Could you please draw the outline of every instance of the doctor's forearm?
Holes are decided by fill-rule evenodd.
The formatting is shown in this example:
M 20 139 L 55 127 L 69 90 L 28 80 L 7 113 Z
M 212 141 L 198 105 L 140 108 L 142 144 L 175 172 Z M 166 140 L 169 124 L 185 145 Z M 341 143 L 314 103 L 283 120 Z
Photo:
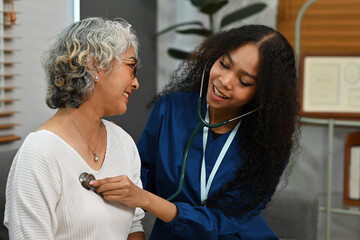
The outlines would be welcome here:
M 144 240 L 144 232 L 135 232 L 130 234 L 129 233 L 127 240 Z
M 178 210 L 175 204 L 172 203 L 147 191 L 145 191 L 147 201 L 146 202 L 142 208 L 146 210 L 163 221 L 165 222 L 169 222 L 173 220 L 178 214 Z

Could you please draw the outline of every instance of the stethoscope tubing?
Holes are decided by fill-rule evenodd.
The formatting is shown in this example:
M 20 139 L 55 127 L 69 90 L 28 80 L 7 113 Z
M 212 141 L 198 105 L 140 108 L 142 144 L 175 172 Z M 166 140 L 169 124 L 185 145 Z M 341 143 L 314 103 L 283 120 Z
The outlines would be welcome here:
M 198 132 L 205 126 L 202 122 L 199 122 L 196 128 L 193 132 L 189 140 L 185 149 L 184 154 L 182 161 L 182 166 L 181 170 L 179 186 L 176 192 L 168 198 L 166 199 L 169 201 L 171 201 L 181 193 L 183 187 L 185 174 L 186 163 L 188 154 L 193 141 Z
M 225 125 L 231 121 L 227 120 L 216 124 L 212 124 L 208 123 L 202 118 L 201 113 L 201 101 L 202 99 L 200 95 L 198 99 L 197 109 L 197 113 L 199 120 L 199 122 L 196 128 L 193 132 L 187 144 L 185 149 L 184 154 L 182 161 L 182 165 L 180 177 L 180 181 L 179 186 L 176 192 L 168 198 L 166 200 L 171 201 L 181 193 L 183 187 L 184 181 L 185 173 L 187 158 L 190 148 L 194 139 L 197 134 L 203 127 L 214 128 L 219 127 Z
M 199 120 L 199 122 L 196 128 L 193 132 L 186 146 L 183 157 L 180 177 L 180 181 L 179 186 L 176 192 L 168 198 L 166 200 L 171 201 L 181 193 L 183 186 L 184 182 L 186 165 L 187 159 L 188 154 L 193 141 L 198 132 L 204 127 L 213 128 L 219 127 L 225 125 L 231 121 L 227 120 L 216 124 L 212 124 L 208 123 L 202 118 L 201 113 L 201 101 L 202 99 L 200 95 L 198 99 L 197 109 L 197 113 Z

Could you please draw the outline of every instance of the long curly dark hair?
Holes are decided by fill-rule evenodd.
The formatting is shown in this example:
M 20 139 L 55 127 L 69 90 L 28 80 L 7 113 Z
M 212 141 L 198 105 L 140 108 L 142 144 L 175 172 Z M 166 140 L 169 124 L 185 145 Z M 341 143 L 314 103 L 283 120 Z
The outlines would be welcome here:
M 259 110 L 243 118 L 241 126 L 242 138 L 240 144 L 241 151 L 240 156 L 243 160 L 243 164 L 232 181 L 228 182 L 221 190 L 207 200 L 207 207 L 221 209 L 226 215 L 237 216 L 245 214 L 249 216 L 256 214 L 270 201 L 285 170 L 285 186 L 293 164 L 295 156 L 292 152 L 295 148 L 299 134 L 299 123 L 298 112 L 299 106 L 297 98 L 297 81 L 294 51 L 284 36 L 272 28 L 261 25 L 247 25 L 219 33 L 205 40 L 194 52 L 189 59 L 183 62 L 175 73 L 171 81 L 159 95 L 177 91 L 199 91 L 202 72 L 206 68 L 204 87 L 207 86 L 210 70 L 215 61 L 220 57 L 245 44 L 252 43 L 258 45 L 260 60 L 257 84 L 257 92 L 255 98 L 244 107 L 244 113 L 261 106 Z M 233 195 L 234 191 L 240 193 L 236 196 Z

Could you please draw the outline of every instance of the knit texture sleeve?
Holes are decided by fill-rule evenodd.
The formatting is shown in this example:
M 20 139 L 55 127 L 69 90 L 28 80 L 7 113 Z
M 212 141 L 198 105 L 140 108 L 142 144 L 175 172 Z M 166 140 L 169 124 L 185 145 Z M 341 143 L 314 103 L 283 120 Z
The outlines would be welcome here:
M 9 230 L 10 239 L 53 239 L 53 234 L 57 228 L 57 221 L 55 211 L 57 204 L 61 194 L 61 184 L 59 168 L 54 160 L 53 156 L 46 151 L 47 147 L 35 144 L 27 138 L 15 157 L 8 177 L 6 192 L 6 206 L 4 219 L 4 223 Z

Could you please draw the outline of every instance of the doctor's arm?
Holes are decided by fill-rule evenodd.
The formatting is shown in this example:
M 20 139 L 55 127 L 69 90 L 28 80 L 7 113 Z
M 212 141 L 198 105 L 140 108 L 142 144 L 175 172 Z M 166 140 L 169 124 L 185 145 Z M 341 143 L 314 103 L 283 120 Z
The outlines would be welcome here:
M 144 240 L 144 232 L 133 232 L 135 233 L 130 233 L 127 239 L 128 240 Z
M 172 203 L 166 200 L 138 187 L 130 181 L 127 176 L 121 176 L 117 177 L 97 180 L 93 182 L 93 186 L 98 186 L 96 191 L 102 195 L 105 200 L 122 202 L 130 207 L 140 207 L 148 211 L 163 221 L 166 227 L 170 229 L 173 234 L 183 239 L 200 239 L 197 237 L 201 236 L 201 239 L 217 239 L 221 236 L 231 239 L 277 239 L 276 237 L 268 227 L 260 214 L 253 217 L 249 217 L 245 216 L 236 218 L 225 215 L 221 210 L 209 208 L 202 206 L 193 206 L 187 203 L 179 202 Z
M 130 207 L 134 208 L 139 207 L 144 209 L 156 216 L 165 222 L 170 222 L 176 217 L 178 213 L 176 205 L 141 188 L 137 186 L 125 175 L 109 178 L 95 180 L 90 182 L 90 184 L 96 187 L 96 192 L 102 195 L 105 200 L 111 201 L 115 201 L 120 202 Z

